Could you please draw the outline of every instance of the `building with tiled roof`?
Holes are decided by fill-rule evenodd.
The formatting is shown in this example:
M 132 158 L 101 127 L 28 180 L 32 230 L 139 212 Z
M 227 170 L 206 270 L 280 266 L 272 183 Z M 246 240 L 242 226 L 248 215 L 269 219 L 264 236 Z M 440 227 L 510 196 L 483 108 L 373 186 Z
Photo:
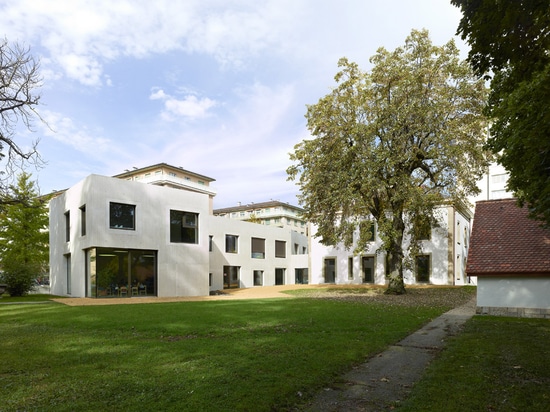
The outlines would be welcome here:
M 550 230 L 542 227 L 540 222 L 528 218 L 527 207 L 519 208 L 515 199 L 503 199 L 477 202 L 475 212 L 466 270 L 468 276 L 477 276 L 478 280 L 477 304 L 479 313 L 534 317 L 550 317 Z

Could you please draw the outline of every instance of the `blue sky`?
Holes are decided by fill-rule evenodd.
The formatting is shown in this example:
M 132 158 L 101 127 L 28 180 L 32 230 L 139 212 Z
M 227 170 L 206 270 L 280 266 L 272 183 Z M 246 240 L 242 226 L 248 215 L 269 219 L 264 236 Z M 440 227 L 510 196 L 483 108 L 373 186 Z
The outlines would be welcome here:
M 297 185 L 286 180 L 286 168 L 290 165 L 289 154 L 295 144 L 309 137 L 304 116 L 307 104 L 314 104 L 333 88 L 338 59 L 343 56 L 369 70 L 369 59 L 380 46 L 392 50 L 401 45 L 412 29 L 429 29 L 434 44 L 442 44 L 454 37 L 465 58 L 467 47 L 454 35 L 461 15 L 447 0 L 158 0 L 28 0 L 0 1 L 0 36 L 29 47 L 32 54 L 40 59 L 43 79 L 40 113 L 50 127 L 36 122 L 33 133 L 22 130 L 16 140 L 24 146 L 39 138 L 38 150 L 47 164 L 39 170 L 29 169 L 39 184 L 42 193 L 68 188 L 90 174 L 114 175 L 129 169 L 164 162 L 214 178 L 213 186 L 217 191 L 214 208 L 273 199 L 296 204 Z

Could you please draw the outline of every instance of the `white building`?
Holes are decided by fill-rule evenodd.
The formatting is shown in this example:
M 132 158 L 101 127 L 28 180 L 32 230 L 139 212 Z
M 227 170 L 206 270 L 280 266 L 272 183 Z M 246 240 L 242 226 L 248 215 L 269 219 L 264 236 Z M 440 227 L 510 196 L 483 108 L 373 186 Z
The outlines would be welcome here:
M 111 177 L 92 175 L 52 199 L 50 205 L 50 263 L 51 293 L 58 295 L 85 297 L 131 296 L 200 296 L 228 287 L 247 287 L 302 283 L 319 284 L 386 284 L 386 270 L 385 253 L 379 250 L 381 244 L 375 230 L 370 249 L 357 256 L 342 246 L 323 246 L 315 236 L 315 228 L 301 220 L 298 207 L 268 202 L 236 211 L 217 210 L 219 216 L 213 216 L 213 199 L 216 193 L 210 184 L 214 179 L 162 163 Z M 476 279 L 465 276 L 472 212 L 467 207 L 440 207 L 437 227 L 432 228 L 429 238 L 422 241 L 422 253 L 404 274 L 406 284 L 461 285 L 475 283 Z M 273 214 L 289 214 L 291 225 L 246 222 L 247 213 L 262 214 L 266 219 Z M 483 182 L 488 183 L 486 196 L 496 196 L 505 184 L 501 182 L 498 167 L 493 167 Z
M 426 239 L 421 241 L 421 254 L 416 258 L 412 269 L 404 269 L 404 280 L 406 284 L 463 285 L 473 283 L 465 274 L 465 270 L 472 213 L 466 208 L 458 208 L 449 206 L 440 208 L 436 213 L 438 220 L 439 227 L 432 228 L 430 234 Z M 354 246 L 347 250 L 342 244 L 335 246 L 324 246 L 313 238 L 310 250 L 311 257 L 310 276 L 310 283 L 315 284 L 327 283 L 344 284 L 386 284 L 386 254 L 379 250 L 381 246 L 381 241 L 375 229 L 369 250 L 359 255 L 353 255 Z
M 205 184 L 193 191 L 174 184 L 180 182 L 180 177 L 161 173 L 157 184 L 144 184 L 146 179 L 128 179 L 91 175 L 50 201 L 50 267 L 51 293 L 63 296 L 85 297 L 158 296 L 203 296 L 224 287 L 224 279 L 229 279 L 231 287 L 284 284 L 307 281 L 308 238 L 291 230 L 220 218 L 211 214 L 211 198 L 214 191 Z

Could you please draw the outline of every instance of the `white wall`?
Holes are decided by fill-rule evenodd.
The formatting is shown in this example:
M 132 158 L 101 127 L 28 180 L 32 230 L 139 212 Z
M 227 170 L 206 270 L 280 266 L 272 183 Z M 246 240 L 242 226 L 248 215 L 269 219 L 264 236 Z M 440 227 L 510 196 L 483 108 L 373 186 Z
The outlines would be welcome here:
M 67 288 L 65 257 L 69 253 L 71 257 L 71 296 L 80 297 L 86 296 L 85 250 L 92 247 L 157 250 L 158 296 L 199 296 L 208 294 L 208 262 L 209 200 L 207 195 L 187 191 L 123 180 L 103 176 L 91 175 L 56 198 L 52 199 L 50 206 L 50 262 L 53 294 L 68 295 Z M 169 213 L 171 209 L 199 213 L 199 244 L 170 243 Z M 109 228 L 109 202 L 117 202 L 136 205 L 136 230 L 118 230 Z M 81 236 L 80 207 L 86 205 L 87 230 L 85 236 Z M 70 242 L 65 242 L 65 214 L 70 211 Z
M 483 276 L 478 278 L 477 295 L 477 307 L 530 308 L 550 309 L 550 278 L 504 277 Z
M 465 260 L 467 253 L 467 245 L 464 241 L 464 229 L 466 229 L 467 241 L 469 241 L 470 227 L 470 219 L 451 207 L 441 207 L 435 212 L 440 226 L 432 229 L 431 239 L 421 241 L 421 253 L 431 255 L 431 270 L 430 283 L 438 285 L 468 284 L 468 279 L 464 280 Z M 376 252 L 382 247 L 378 233 L 370 244 L 369 249 L 355 257 L 353 253 L 358 234 L 354 235 L 354 245 L 348 250 L 341 244 L 334 246 L 323 246 L 316 237 L 316 227 L 312 225 L 309 232 L 312 233 L 310 251 L 310 279 L 312 284 L 320 284 L 325 283 L 324 274 L 324 262 L 326 258 L 334 258 L 336 262 L 336 284 L 362 284 L 361 256 L 373 256 L 375 265 L 374 284 L 386 284 L 385 271 L 385 252 Z M 404 280 L 406 284 L 416 284 L 415 273 L 409 269 L 404 269 Z M 348 270 L 350 257 L 353 262 L 353 275 L 350 280 Z M 404 248 L 408 247 L 409 238 L 405 235 Z
M 263 271 L 263 286 L 275 285 L 275 268 L 285 268 L 284 284 L 295 284 L 295 268 L 308 268 L 308 254 L 294 255 L 294 243 L 299 243 L 299 249 L 308 246 L 306 237 L 288 229 L 274 227 L 215 216 L 211 216 L 210 231 L 213 243 L 213 249 L 210 253 L 210 271 L 212 279 L 210 290 L 223 290 L 224 275 L 223 266 L 240 266 L 239 287 L 254 287 L 253 271 L 258 270 Z M 251 258 L 251 237 L 265 239 L 265 259 Z M 238 253 L 225 253 L 225 234 L 232 235 L 238 235 Z M 275 257 L 275 240 L 286 241 L 286 258 Z

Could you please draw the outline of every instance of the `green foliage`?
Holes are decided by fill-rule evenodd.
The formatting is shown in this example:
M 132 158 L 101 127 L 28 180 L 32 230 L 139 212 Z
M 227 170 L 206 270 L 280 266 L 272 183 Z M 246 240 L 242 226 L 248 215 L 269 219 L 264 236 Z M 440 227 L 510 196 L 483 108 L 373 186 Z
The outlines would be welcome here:
M 9 198 L 5 196 L 3 200 L 2 212 L 0 218 L 0 265 L 3 271 L 3 279 L 7 284 L 10 296 L 21 296 L 31 290 L 35 278 L 43 274 L 47 266 L 48 260 L 48 215 L 45 201 L 39 198 L 35 185 L 29 174 L 24 173 L 19 176 L 16 186 L 10 186 L 10 193 Z
M 305 217 L 317 226 L 317 233 L 322 243 L 335 245 L 342 240 L 347 248 L 353 246 L 353 233 L 360 221 L 374 219 L 390 266 L 390 292 L 403 293 L 403 242 L 407 221 L 412 235 L 422 229 L 418 215 L 434 222 L 434 210 L 444 202 L 457 202 L 478 191 L 476 184 L 487 165 L 487 151 L 483 150 L 485 121 L 482 111 L 485 104 L 486 92 L 482 81 L 475 77 L 467 63 L 459 60 L 459 54 L 453 40 L 440 47 L 432 45 L 428 32 L 413 30 L 403 46 L 391 52 L 381 47 L 371 59 L 373 66 L 371 73 L 361 71 L 358 65 L 343 58 L 339 61 L 340 70 L 335 77 L 337 86 L 317 103 L 308 107 L 306 117 L 313 139 L 300 142 L 291 155 L 294 165 L 288 168 L 289 179 L 297 180 L 301 190 L 300 201 L 305 210 Z M 361 230 L 357 244 L 362 248 L 367 244 L 368 230 Z
M 521 204 L 528 203 L 531 217 L 550 225 L 550 98 L 550 5 L 548 1 L 530 0 L 502 1 L 498 0 L 452 0 L 453 4 L 461 8 L 463 15 L 457 32 L 471 45 L 469 60 L 479 75 L 493 76 L 487 113 L 492 120 L 491 135 L 488 143 L 500 162 L 509 171 L 508 189 L 514 192 Z

